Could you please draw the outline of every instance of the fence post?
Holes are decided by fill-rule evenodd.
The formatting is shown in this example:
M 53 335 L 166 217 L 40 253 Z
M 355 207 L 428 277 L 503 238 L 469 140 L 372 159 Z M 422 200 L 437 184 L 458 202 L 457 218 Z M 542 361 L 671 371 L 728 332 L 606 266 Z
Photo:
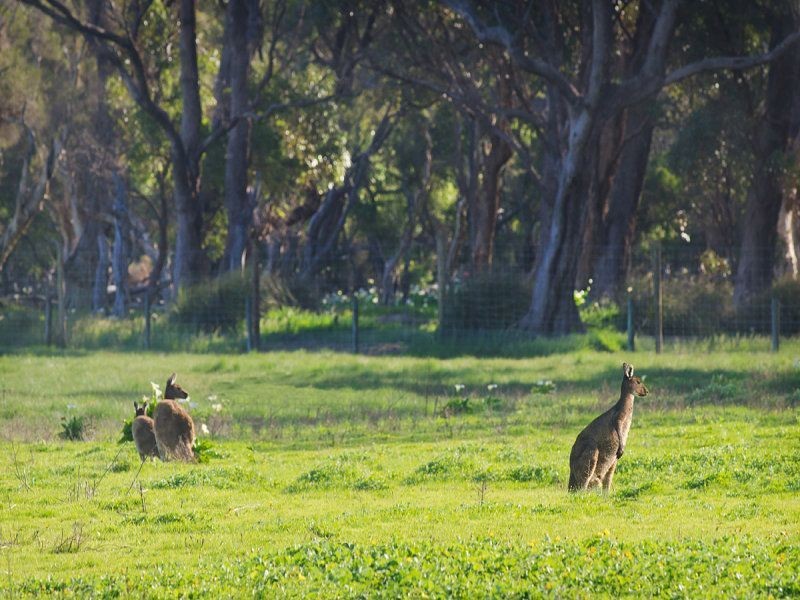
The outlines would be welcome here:
M 151 346 L 151 315 L 150 292 L 149 285 L 148 288 L 145 292 L 144 301 L 144 319 L 145 323 L 144 340 L 145 349 L 149 350 Z
M 661 281 L 661 244 L 658 240 L 653 247 L 653 279 L 654 285 L 655 321 L 655 330 L 654 332 L 656 353 L 661 353 L 663 344 L 663 311 Z
M 56 345 L 64 349 L 67 345 L 66 302 L 65 274 L 64 273 L 64 256 L 62 244 L 58 240 L 56 243 L 57 252 L 56 275 L 57 315 L 57 322 Z
M 251 263 L 252 261 L 252 297 L 251 320 L 251 329 L 253 338 L 251 346 L 255 351 L 260 351 L 260 256 L 257 236 L 254 235 L 252 242 Z
M 627 301 L 627 347 L 629 351 L 633 352 L 635 348 L 634 314 L 634 306 L 632 297 L 629 294 Z
M 441 340 L 443 336 L 443 321 L 446 298 L 447 286 L 446 266 L 447 258 L 446 256 L 447 252 L 445 235 L 441 230 L 437 229 L 435 238 L 436 246 L 436 278 L 438 290 L 437 307 L 437 317 L 438 321 L 437 332 L 437 338 Z
M 246 348 L 247 352 L 251 352 L 253 348 L 253 338 L 252 315 L 252 302 L 249 293 L 245 298 L 245 323 L 247 332 L 246 341 Z
M 353 353 L 359 353 L 359 305 L 358 298 L 354 292 L 352 298 L 352 341 Z
M 777 352 L 779 348 L 780 320 L 780 300 L 774 295 L 771 300 L 771 348 L 772 352 Z
M 50 284 L 48 284 L 45 294 L 45 345 L 49 346 L 52 345 L 52 300 Z

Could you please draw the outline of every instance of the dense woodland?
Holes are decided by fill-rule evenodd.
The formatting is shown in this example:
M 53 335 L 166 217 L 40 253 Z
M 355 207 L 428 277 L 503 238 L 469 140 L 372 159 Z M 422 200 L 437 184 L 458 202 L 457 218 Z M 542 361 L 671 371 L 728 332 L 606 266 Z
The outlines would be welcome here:
M 800 8 L 795 0 L 673 0 L 445 2 L 294 0 L 0 0 L 0 295 L 39 299 L 58 280 L 69 308 L 123 316 L 134 301 L 173 302 L 183 291 L 254 264 L 260 275 L 280 280 L 298 301 L 311 304 L 324 293 L 376 285 L 382 302 L 392 304 L 412 282 L 447 290 L 456 283 L 512 271 L 529 286 L 529 304 L 515 325 L 534 334 L 559 334 L 582 330 L 574 293 L 585 288 L 597 302 L 619 302 L 635 273 L 635 255 L 657 243 L 680 250 L 680 267 L 728 282 L 736 308 L 743 308 L 781 279 L 798 275 L 798 156 L 800 137 Z

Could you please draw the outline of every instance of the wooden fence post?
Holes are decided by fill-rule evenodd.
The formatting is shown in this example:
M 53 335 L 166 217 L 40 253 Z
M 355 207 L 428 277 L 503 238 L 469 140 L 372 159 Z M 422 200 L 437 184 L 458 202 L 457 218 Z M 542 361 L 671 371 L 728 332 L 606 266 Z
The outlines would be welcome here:
M 355 354 L 359 353 L 359 301 L 354 291 L 352 297 L 352 347 Z

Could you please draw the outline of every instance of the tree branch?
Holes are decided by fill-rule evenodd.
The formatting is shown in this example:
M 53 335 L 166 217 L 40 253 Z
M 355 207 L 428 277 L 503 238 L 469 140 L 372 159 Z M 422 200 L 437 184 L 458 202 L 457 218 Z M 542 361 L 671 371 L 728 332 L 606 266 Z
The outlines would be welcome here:
M 209 149 L 209 147 L 235 127 L 240 121 L 245 120 L 258 121 L 267 119 L 276 113 L 295 108 L 303 108 L 323 103 L 331 100 L 338 96 L 336 93 L 317 98 L 306 98 L 297 100 L 292 102 L 274 103 L 269 106 L 262 112 L 256 112 L 248 111 L 219 124 L 201 143 L 199 149 L 199 154 L 202 155 Z
M 524 70 L 542 77 L 555 86 L 571 105 L 581 102 L 581 95 L 572 83 L 555 67 L 547 61 L 530 57 L 517 46 L 514 38 L 506 28 L 500 26 L 488 27 L 478 18 L 471 3 L 464 0 L 445 0 L 444 4 L 463 19 L 470 27 L 479 41 L 500 46 L 504 48 L 515 64 Z
M 83 35 L 85 39 L 91 43 L 99 45 L 102 53 L 116 68 L 133 99 L 139 105 L 157 122 L 180 153 L 185 153 L 182 141 L 167 113 L 153 99 L 149 89 L 146 71 L 142 58 L 132 39 L 115 33 L 97 25 L 84 22 L 77 17 L 63 4 L 58 0 L 16 0 L 19 2 L 32 7 L 48 16 L 56 22 Z M 130 61 L 132 72 L 127 69 L 123 60 L 111 47 L 117 46 Z
M 781 56 L 800 40 L 800 30 L 788 36 L 770 51 L 760 55 L 741 57 L 711 57 L 700 60 L 675 70 L 664 78 L 664 87 L 668 86 L 700 73 L 715 70 L 743 70 L 755 67 L 775 60 Z

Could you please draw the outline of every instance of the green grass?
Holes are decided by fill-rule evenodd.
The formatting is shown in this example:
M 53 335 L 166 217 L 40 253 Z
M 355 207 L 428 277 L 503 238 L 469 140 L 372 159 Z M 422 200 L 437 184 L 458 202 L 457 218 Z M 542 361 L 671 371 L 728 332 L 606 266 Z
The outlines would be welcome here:
M 5 355 L 0 359 L 0 593 L 12 597 L 41 595 L 146 597 L 276 595 L 485 597 L 490 596 L 790 596 L 800 594 L 800 440 L 798 348 L 790 343 L 780 353 L 683 350 L 659 356 L 644 352 L 628 355 L 586 350 L 531 359 L 369 357 L 330 353 L 293 352 L 253 355 L 85 353 Z M 172 370 L 191 395 L 193 416 L 210 431 L 214 451 L 204 465 L 147 462 L 128 493 L 140 462 L 132 444 L 117 445 L 123 420 L 132 414 L 132 402 L 151 393 L 150 380 L 162 385 Z M 579 430 L 617 398 L 622 360 L 628 359 L 645 378 L 652 395 L 637 401 L 631 435 L 610 496 L 565 493 L 569 450 Z M 67 441 L 60 437 L 62 419 L 84 418 L 84 441 Z M 452 402 L 470 410 L 443 410 Z

